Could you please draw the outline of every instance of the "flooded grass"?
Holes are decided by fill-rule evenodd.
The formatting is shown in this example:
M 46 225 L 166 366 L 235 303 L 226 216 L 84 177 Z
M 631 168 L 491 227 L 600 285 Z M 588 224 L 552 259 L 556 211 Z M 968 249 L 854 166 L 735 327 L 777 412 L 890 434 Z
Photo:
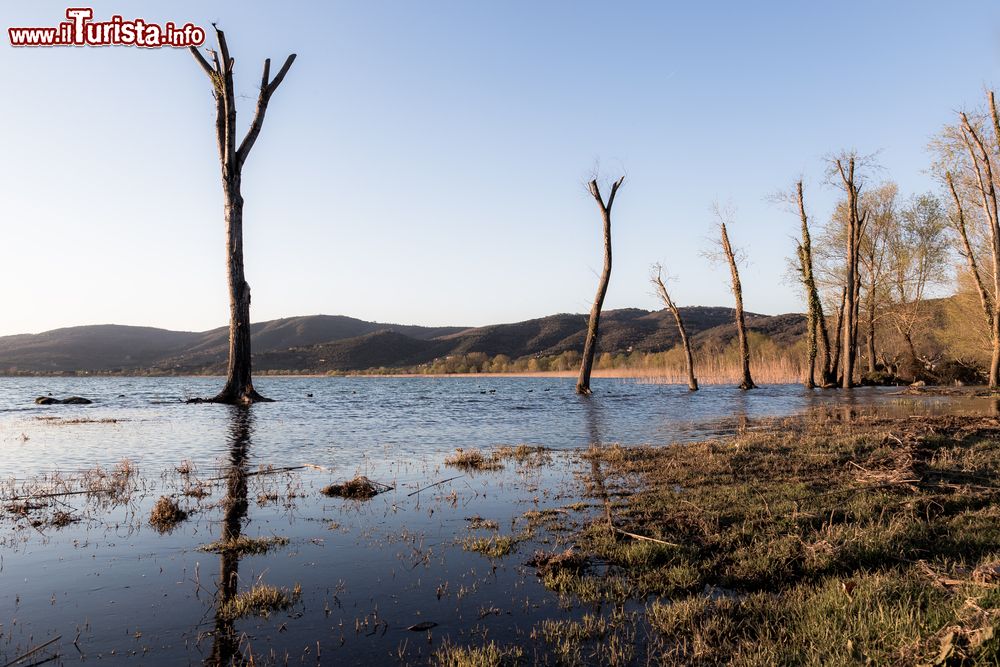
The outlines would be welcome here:
M 467 449 L 458 448 L 455 452 L 444 459 L 445 465 L 464 470 L 484 471 L 485 470 L 496 470 L 502 468 L 502 463 L 490 456 L 485 455 L 483 452 L 477 449 Z
M 479 449 L 471 449 L 457 448 L 454 453 L 445 458 L 444 463 L 448 466 L 468 471 L 483 471 L 498 470 L 502 468 L 505 461 L 511 460 L 519 465 L 536 467 L 545 465 L 551 461 L 550 451 L 543 447 L 522 444 L 515 446 L 504 445 L 485 453 Z
M 236 538 L 228 540 L 221 540 L 198 547 L 201 551 L 240 556 L 265 554 L 278 547 L 289 544 L 289 538 L 278 536 L 271 536 L 254 538 L 241 535 Z
M 219 609 L 219 616 L 226 621 L 232 621 L 251 616 L 258 616 L 267 617 L 274 612 L 287 610 L 297 603 L 301 596 L 301 587 L 297 585 L 291 590 L 259 583 L 252 586 L 249 590 L 238 593 L 231 599 L 224 602 Z
M 462 548 L 467 551 L 475 552 L 491 558 L 501 558 L 513 553 L 517 545 L 523 539 L 516 536 L 496 534 L 487 538 L 481 537 L 475 537 L 465 538 L 462 542 Z
M 645 601 L 642 621 L 651 631 L 645 654 L 653 660 L 691 664 L 733 663 L 759 665 L 800 663 L 875 664 L 996 660 L 998 649 L 991 633 L 1000 619 L 1000 592 L 981 573 L 994 571 L 1000 544 L 997 476 L 1000 471 L 1000 422 L 941 418 L 932 420 L 874 420 L 846 425 L 778 424 L 733 438 L 676 447 L 612 447 L 590 451 L 586 484 L 607 503 L 607 512 L 576 534 L 583 555 L 609 565 L 602 574 L 570 570 L 539 572 L 547 589 L 587 602 L 616 605 Z M 631 623 L 602 628 L 602 646 L 621 632 L 630 637 Z M 583 625 L 575 629 L 580 638 L 593 634 Z M 628 534 L 660 540 L 632 539 Z
M 993 418 L 859 419 L 857 415 L 745 422 L 737 435 L 673 447 L 607 446 L 562 453 L 529 445 L 466 448 L 448 457 L 347 460 L 334 467 L 322 458 L 277 458 L 273 466 L 253 455 L 251 418 L 235 411 L 217 463 L 171 456 L 160 471 L 143 477 L 133 461 L 4 482 L 0 570 L 10 586 L 1 594 L 0 664 L 53 637 L 63 636 L 59 655 L 136 662 L 242 664 L 634 665 L 657 664 L 988 664 L 1000 658 L 994 631 L 1000 627 L 1000 421 Z M 163 534 L 147 524 L 164 498 L 188 518 Z M 332 473 L 354 470 L 368 474 L 341 483 L 338 497 L 366 502 L 332 502 L 323 497 Z

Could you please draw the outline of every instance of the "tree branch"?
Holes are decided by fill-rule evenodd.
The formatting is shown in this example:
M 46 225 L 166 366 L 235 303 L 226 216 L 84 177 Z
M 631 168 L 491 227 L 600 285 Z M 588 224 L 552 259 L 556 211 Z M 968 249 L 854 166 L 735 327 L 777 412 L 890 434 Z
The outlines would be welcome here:
M 269 80 L 270 66 L 270 59 L 265 60 L 258 99 L 253 120 L 236 153 L 237 163 L 241 168 L 261 131 L 270 97 L 278 88 L 295 59 L 297 54 L 291 54 L 287 58 L 280 70 L 273 80 Z
M 195 46 L 190 46 L 189 50 L 192 54 L 199 65 L 210 79 L 213 77 L 213 71 L 211 66 L 206 59 Z

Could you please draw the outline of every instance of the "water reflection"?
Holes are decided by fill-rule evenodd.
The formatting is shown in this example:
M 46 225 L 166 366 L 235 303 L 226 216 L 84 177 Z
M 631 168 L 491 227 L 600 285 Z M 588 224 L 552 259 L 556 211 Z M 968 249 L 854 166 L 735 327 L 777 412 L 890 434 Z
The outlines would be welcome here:
M 597 401 L 590 396 L 580 398 L 584 404 L 584 411 L 590 445 L 588 451 L 588 456 L 591 465 L 590 494 L 601 500 L 603 504 L 605 517 L 609 527 L 613 526 L 610 499 L 605 482 L 605 475 L 601 465 L 601 451 L 604 447 L 602 435 L 601 409 Z
M 228 435 L 228 469 L 226 475 L 227 491 L 223 506 L 224 510 L 219 542 L 228 543 L 238 539 L 241 535 L 248 512 L 248 495 L 247 472 L 249 448 L 253 426 L 253 411 L 244 407 L 233 407 Z M 235 630 L 235 623 L 232 617 L 224 613 L 224 607 L 234 599 L 237 593 L 239 577 L 239 552 L 233 549 L 223 549 L 220 556 L 220 573 L 215 604 L 215 627 L 212 654 L 206 664 L 215 666 L 248 664 L 247 659 L 239 652 L 239 640 Z

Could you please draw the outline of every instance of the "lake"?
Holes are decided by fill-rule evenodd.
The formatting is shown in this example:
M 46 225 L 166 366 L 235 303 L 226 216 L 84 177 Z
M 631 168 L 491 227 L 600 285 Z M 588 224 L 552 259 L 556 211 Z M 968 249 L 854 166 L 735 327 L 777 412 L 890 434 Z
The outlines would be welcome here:
M 929 414 L 960 411 L 996 414 L 996 401 L 900 395 L 898 388 L 859 388 L 851 391 L 807 390 L 797 385 L 772 385 L 745 393 L 732 386 L 709 385 L 694 393 L 679 385 L 640 384 L 630 380 L 594 379 L 594 395 L 586 398 L 573 394 L 574 380 L 566 378 L 482 377 L 395 378 L 391 377 L 311 378 L 258 378 L 256 387 L 276 403 L 256 405 L 253 461 L 281 465 L 316 464 L 344 470 L 384 460 L 433 458 L 456 448 L 528 443 L 559 449 L 583 447 L 594 441 L 628 444 L 662 444 L 730 433 L 741 420 L 795 415 L 819 411 L 878 411 L 889 414 Z M 223 382 L 219 378 L 0 378 L 0 477 L 111 463 L 128 456 L 148 469 L 171 467 L 184 459 L 213 464 L 223 453 L 230 409 L 224 406 L 184 404 L 186 398 L 214 395 Z M 36 406 L 33 398 L 51 393 L 58 398 L 77 394 L 95 401 L 91 406 Z M 66 419 L 117 419 L 117 424 L 78 424 L 73 428 L 55 428 L 42 417 Z
M 576 618 L 594 610 L 545 589 L 525 562 L 533 552 L 566 549 L 568 536 L 544 523 L 569 506 L 599 511 L 585 484 L 590 468 L 577 454 L 590 443 L 665 444 L 727 434 L 765 417 L 847 418 L 868 412 L 897 415 L 953 413 L 997 414 L 996 400 L 900 395 L 897 390 L 808 391 L 798 386 L 770 386 L 750 392 L 714 385 L 690 394 L 685 388 L 597 378 L 591 398 L 575 396 L 571 379 L 543 378 L 260 378 L 257 388 L 278 402 L 243 409 L 182 403 L 188 397 L 213 395 L 220 378 L 0 378 L 0 496 L 0 665 L 48 642 L 24 663 L 51 658 L 53 663 L 228 664 L 253 657 L 255 664 L 421 664 L 445 641 L 458 644 L 500 639 L 532 647 L 532 630 L 541 619 Z M 454 450 L 523 443 L 549 448 L 543 459 L 512 459 L 484 472 L 456 469 L 443 463 Z M 260 582 L 280 587 L 294 599 L 288 608 L 261 616 L 231 618 L 225 611 L 236 596 Z M 362 473 L 392 489 L 364 502 L 325 497 L 321 488 Z M 218 554 L 202 550 L 209 542 L 236 536 L 288 540 L 269 553 Z M 162 495 L 177 499 L 189 518 L 162 534 L 147 523 L 153 503 Z M 33 398 L 50 393 L 60 398 L 76 394 L 94 400 L 93 405 L 36 406 Z M 93 493 L 116 479 L 115 465 L 129 458 L 124 494 Z M 501 537 L 513 541 L 509 554 L 486 553 Z

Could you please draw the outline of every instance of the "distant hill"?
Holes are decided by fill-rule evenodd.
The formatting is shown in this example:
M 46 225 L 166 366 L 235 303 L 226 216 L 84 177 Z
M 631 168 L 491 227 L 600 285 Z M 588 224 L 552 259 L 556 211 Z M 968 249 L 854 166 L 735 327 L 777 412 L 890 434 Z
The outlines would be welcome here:
M 588 316 L 580 314 L 560 314 L 526 321 L 472 328 L 458 327 L 427 327 L 369 322 L 344 316 L 315 315 L 280 319 L 254 324 L 252 330 L 255 368 L 261 371 L 311 372 L 356 371 L 377 368 L 407 368 L 443 357 L 478 352 L 492 357 L 501 353 L 511 358 L 553 355 L 582 348 Z M 38 334 L 0 337 L 0 373 L 139 373 L 176 374 L 220 372 L 224 369 L 228 346 L 228 328 L 219 328 L 204 332 L 179 332 L 146 327 L 99 325 L 58 329 Z M 598 348 L 600 352 L 663 351 L 675 346 L 679 340 L 673 320 L 669 312 L 622 309 L 603 313 Z M 686 325 L 696 344 L 726 344 L 735 334 L 732 309 L 719 307 L 682 307 Z M 804 316 L 796 314 L 773 316 L 748 314 L 748 328 L 770 335 L 778 344 L 791 344 L 805 332 Z

